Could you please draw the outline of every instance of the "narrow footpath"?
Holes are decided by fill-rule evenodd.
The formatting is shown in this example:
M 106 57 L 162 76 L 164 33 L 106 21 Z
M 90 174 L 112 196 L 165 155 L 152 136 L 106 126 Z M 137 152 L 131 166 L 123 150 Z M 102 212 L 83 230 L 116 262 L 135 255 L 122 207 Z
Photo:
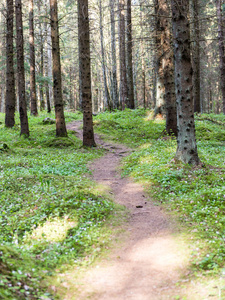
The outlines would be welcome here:
M 84 300 L 88 299 L 97 300 L 146 300 L 183 299 L 178 297 L 179 293 L 177 283 L 180 279 L 182 274 L 185 274 L 187 266 L 187 258 L 184 249 L 186 247 L 181 247 L 177 241 L 176 235 L 178 231 L 176 224 L 169 219 L 159 206 L 155 206 L 144 192 L 143 187 L 139 184 L 134 182 L 129 178 L 122 178 L 118 171 L 121 158 L 130 154 L 131 150 L 122 145 L 117 145 L 106 142 L 96 135 L 96 143 L 107 150 L 106 154 L 92 163 L 90 167 L 93 173 L 93 179 L 98 183 L 108 187 L 116 203 L 124 205 L 129 211 L 128 223 L 126 225 L 126 237 L 103 261 L 88 268 L 78 287 L 79 294 L 71 298 L 71 295 L 64 299 L 75 299 Z M 81 124 L 79 121 L 68 124 L 67 128 L 76 131 L 79 138 L 82 138 L 82 133 L 80 129 Z

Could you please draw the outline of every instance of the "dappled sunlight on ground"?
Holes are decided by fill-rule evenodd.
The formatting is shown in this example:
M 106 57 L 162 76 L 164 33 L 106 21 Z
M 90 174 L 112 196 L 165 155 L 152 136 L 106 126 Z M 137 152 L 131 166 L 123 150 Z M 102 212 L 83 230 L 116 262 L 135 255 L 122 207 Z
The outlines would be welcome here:
M 27 241 L 34 240 L 45 240 L 51 242 L 58 242 L 62 241 L 66 238 L 68 230 L 75 227 L 78 223 L 73 220 L 73 221 L 68 217 L 70 216 L 65 216 L 62 218 L 55 218 L 51 220 L 46 221 L 43 225 L 40 225 L 36 228 L 26 237 L 25 242 Z

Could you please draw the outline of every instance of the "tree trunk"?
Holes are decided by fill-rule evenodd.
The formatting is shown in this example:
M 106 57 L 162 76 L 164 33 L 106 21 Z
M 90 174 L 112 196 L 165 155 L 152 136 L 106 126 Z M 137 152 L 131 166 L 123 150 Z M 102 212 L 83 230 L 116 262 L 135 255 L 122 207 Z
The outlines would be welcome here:
M 221 0 L 216 0 L 217 17 L 218 23 L 218 30 L 219 48 L 220 66 L 220 75 L 221 73 L 220 81 L 222 93 L 223 105 L 223 112 L 225 115 L 225 55 L 224 38 L 224 34 L 222 24 L 222 11 L 221 4 L 222 6 Z
M 53 70 L 53 84 L 54 104 L 55 108 L 56 128 L 56 136 L 59 137 L 63 137 L 67 136 L 66 124 L 65 123 L 64 111 L 62 94 L 61 73 L 60 51 L 59 40 L 58 15 L 57 0 L 50 0 L 50 4 L 51 26 L 51 30 L 52 48 Z
M 189 9 L 189 0 L 171 0 L 172 12 L 173 35 L 174 41 L 175 72 L 175 82 L 177 103 L 178 129 L 178 136 L 177 140 L 178 144 L 177 149 L 176 158 L 187 164 L 195 165 L 199 164 L 199 160 L 198 155 L 195 134 L 194 111 L 193 103 L 192 84 L 192 76 L 193 72 L 191 64 L 190 47 L 190 31 L 188 15 Z
M 99 4 L 100 20 L 100 32 L 101 50 L 101 56 L 102 69 L 103 77 L 104 87 L 105 105 L 108 110 L 112 110 L 111 109 L 110 97 L 107 83 L 106 73 L 105 60 L 104 43 L 103 25 L 102 16 L 102 2 L 103 1 L 99 0 Z
M 79 64 L 80 70 L 81 85 L 80 89 L 82 98 L 83 120 L 83 146 L 91 147 L 96 146 L 94 138 L 93 122 L 92 115 L 92 104 L 91 81 L 91 70 L 90 47 L 90 40 L 89 21 L 88 4 L 88 0 L 78 0 L 78 27 L 79 49 L 79 59 L 80 63 Z
M 127 0 L 127 74 L 128 94 L 128 108 L 133 109 L 135 108 L 134 97 L 134 92 L 133 73 L 133 52 L 132 29 L 132 19 L 131 4 L 131 0 Z
M 120 105 L 123 111 L 127 105 L 128 107 L 127 99 L 128 101 L 127 86 L 127 77 L 126 58 L 125 39 L 125 11 L 124 9 L 125 5 L 125 1 L 123 0 L 119 0 L 118 2 L 119 22 L 119 44 L 120 64 Z
M 140 46 L 141 66 L 141 82 L 142 92 L 143 106 L 146 110 L 146 70 L 145 65 L 144 48 L 144 41 L 143 37 L 144 33 L 143 18 L 143 7 L 144 3 L 143 0 L 141 0 L 140 3 L 140 25 L 141 29 Z
M 39 56 L 40 54 L 39 74 L 40 78 L 39 87 L 40 105 L 40 109 L 41 111 L 45 110 L 44 91 L 44 83 L 43 85 L 44 79 L 44 48 L 43 29 L 42 16 L 41 5 L 42 5 L 41 1 L 38 1 L 39 20 L 39 39 L 40 37 L 39 43 L 40 41 L 39 47 L 40 51 Z
M 30 103 L 31 115 L 38 115 L 37 102 L 36 91 L 36 87 L 35 68 L 35 54 L 34 35 L 34 1 L 32 0 L 30 0 L 29 15 L 29 34 L 30 54 Z
M 44 45 L 44 68 L 45 84 L 44 82 L 45 87 L 45 91 L 47 108 L 47 112 L 50 113 L 51 113 L 51 105 L 50 96 L 50 92 L 49 85 L 50 87 L 49 81 L 49 71 L 51 62 L 49 59 L 48 51 L 49 47 L 48 42 L 48 23 L 46 18 L 44 22 L 44 27 L 45 39 L 46 41 Z M 48 2 L 45 2 L 44 4 L 45 6 L 45 10 L 47 16 L 48 13 Z M 48 77 L 48 80 L 45 79 L 47 79 Z
M 193 0 L 191 1 L 192 7 L 192 11 L 191 11 L 193 26 L 192 30 L 193 34 L 192 35 L 193 39 L 192 46 L 192 57 L 193 77 L 193 91 L 194 107 L 194 111 L 200 113 L 201 111 L 200 87 L 200 37 L 199 16 L 199 7 L 198 0 Z
M 158 0 L 158 9 L 157 13 L 158 23 L 158 29 L 161 29 L 158 32 L 160 41 L 158 46 L 161 47 L 159 61 L 160 59 L 160 65 L 161 71 L 160 69 L 159 76 L 163 78 L 164 92 L 164 97 L 166 116 L 166 128 L 167 134 L 177 136 L 177 121 L 176 98 L 175 92 L 174 73 L 174 63 L 172 46 L 171 33 L 171 25 L 169 19 L 170 16 L 169 11 L 169 7 L 167 1 L 169 0 Z
M 51 30 L 50 26 L 47 26 L 47 30 L 46 34 L 47 38 L 47 56 L 48 56 L 47 60 L 48 66 L 47 65 L 48 70 L 46 75 L 48 76 L 51 81 L 52 81 L 52 72 L 53 74 L 52 65 L 52 57 L 51 40 Z M 49 102 L 47 102 L 48 110 L 49 114 L 51 111 L 51 104 L 53 101 L 53 91 L 52 84 L 50 83 L 48 83 L 49 95 Z M 46 14 L 47 15 L 48 15 L 49 7 L 50 9 L 50 4 L 48 0 L 45 0 Z
M 7 22 L 6 43 L 6 62 L 7 66 L 6 77 L 6 94 L 5 115 L 5 126 L 11 128 L 15 125 L 15 107 L 16 103 L 15 86 L 14 65 L 13 39 L 13 19 L 14 11 L 13 0 L 7 0 Z
M 115 10 L 114 5 L 115 1 L 114 0 L 110 0 L 110 10 L 111 28 L 111 39 L 112 65 L 112 96 L 113 108 L 118 110 L 119 106 L 118 91 L 117 72 L 117 68 L 116 51 L 116 46 L 115 27 Z
M 155 61 L 156 71 L 156 86 L 157 84 L 156 91 L 156 105 L 154 115 L 155 116 L 158 114 L 165 114 L 165 96 L 164 75 L 162 62 L 163 52 L 163 48 L 161 44 L 162 30 L 160 22 L 161 19 L 159 15 L 160 13 L 159 9 L 160 1 L 161 0 L 155 0 L 155 24 L 156 28 L 155 33 L 155 39 L 156 57 Z
M 24 62 L 24 49 L 23 32 L 22 11 L 22 5 L 21 0 L 17 0 L 15 1 L 16 23 L 16 32 L 17 40 L 16 38 L 17 56 L 17 68 L 18 84 L 19 106 L 20 121 L 21 129 L 20 134 L 25 136 L 29 136 L 29 128 L 27 114 L 27 109 L 25 95 L 25 83 Z

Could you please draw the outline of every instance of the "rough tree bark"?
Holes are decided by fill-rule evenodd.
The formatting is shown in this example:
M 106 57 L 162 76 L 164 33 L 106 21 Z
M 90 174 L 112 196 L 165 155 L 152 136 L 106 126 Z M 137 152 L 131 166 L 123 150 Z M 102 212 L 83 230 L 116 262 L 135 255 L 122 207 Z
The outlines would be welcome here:
M 200 87 L 200 36 L 199 15 L 199 5 L 198 0 L 192 0 L 191 3 L 191 12 L 193 25 L 192 28 L 192 41 L 193 39 L 192 46 L 192 57 L 193 77 L 193 91 L 194 107 L 194 111 L 200 113 L 201 111 Z
M 132 29 L 132 17 L 131 4 L 131 0 L 127 0 L 127 74 L 128 94 L 128 108 L 133 109 L 135 108 L 134 96 L 134 92 L 133 73 L 133 52 Z
M 117 69 L 116 50 L 116 46 L 115 27 L 115 2 L 114 0 L 110 0 L 110 10 L 111 28 L 111 42 L 112 68 L 112 97 L 113 107 L 114 109 L 118 109 L 119 107 L 118 90 L 117 73 Z
M 37 104 L 36 89 L 35 62 L 35 54 L 34 35 L 34 1 L 32 0 L 30 0 L 29 5 L 29 34 L 30 54 L 30 105 L 31 115 L 32 115 L 36 116 L 38 113 Z
M 142 89 L 143 106 L 146 110 L 147 107 L 146 98 L 146 70 L 145 66 L 144 49 L 144 37 L 143 39 L 144 32 L 143 34 L 144 28 L 143 16 L 143 12 L 144 0 L 140 1 L 140 23 L 141 29 L 140 46 L 141 64 L 141 77 L 142 85 L 141 83 Z
M 49 36 L 48 31 L 48 24 L 47 19 L 46 17 L 44 23 L 44 27 L 45 39 L 46 41 L 44 45 L 44 74 L 45 78 L 48 78 L 49 74 L 49 72 L 51 61 L 49 60 L 48 49 L 49 49 L 48 40 Z M 50 95 L 50 91 L 49 87 L 50 85 L 48 80 L 45 80 L 45 91 L 47 108 L 47 112 L 50 113 L 51 113 L 51 106 Z M 45 1 L 45 3 L 44 3 L 46 15 L 48 15 L 48 5 L 49 3 Z
M 178 143 L 176 155 L 176 159 L 188 164 L 193 165 L 199 164 L 199 159 L 197 149 L 195 133 L 194 113 L 192 87 L 193 89 L 192 80 L 192 76 L 193 72 L 191 63 L 190 48 L 190 26 L 188 17 L 189 7 L 189 0 L 171 0 L 173 33 L 174 43 L 175 71 L 175 83 L 177 103 L 178 136 L 177 141 Z
M 224 37 L 223 25 L 222 9 L 221 4 L 222 6 L 222 1 L 220 0 L 216 0 L 217 17 L 218 23 L 218 30 L 219 48 L 220 66 L 220 75 L 221 73 L 220 82 L 222 94 L 223 104 L 223 112 L 225 115 L 225 56 Z
M 126 61 L 125 32 L 125 1 L 123 0 L 119 0 L 118 3 L 119 23 L 119 46 L 120 66 L 120 105 L 123 111 L 128 106 L 127 99 L 128 101 L 127 86 L 127 72 Z
M 88 0 L 78 0 L 78 28 L 79 50 L 79 62 L 80 82 L 81 86 L 80 89 L 82 101 L 83 117 L 83 146 L 91 147 L 96 146 L 94 138 L 93 122 L 92 113 L 92 105 L 91 82 L 91 76 L 90 41 L 89 21 L 88 4 Z
M 38 1 L 37 4 L 38 4 L 39 20 L 39 48 L 40 54 L 39 52 L 40 57 L 39 70 L 39 75 L 41 79 L 39 83 L 39 89 L 40 105 L 40 109 L 41 111 L 45 110 L 44 90 L 44 86 L 43 82 L 44 76 L 44 46 L 43 29 L 43 25 L 42 16 L 41 5 L 42 5 L 41 1 Z
M 6 62 L 7 66 L 6 77 L 6 93 L 5 114 L 5 126 L 11 128 L 15 125 L 15 108 L 16 104 L 15 85 L 14 67 L 13 40 L 13 25 L 14 5 L 13 0 L 7 0 L 7 16 L 6 20 L 7 22 L 6 43 Z
M 158 114 L 165 114 L 165 89 L 163 75 L 163 64 L 162 66 L 163 49 L 161 43 L 162 30 L 160 22 L 161 19 L 159 15 L 159 8 L 160 0 L 156 0 L 154 1 L 155 9 L 155 41 L 156 55 L 155 59 L 156 73 L 156 103 L 154 115 L 155 116 Z
M 99 0 L 99 4 L 100 22 L 100 32 L 101 50 L 101 58 L 103 77 L 104 87 L 105 105 L 108 110 L 110 110 L 112 109 L 110 101 L 110 97 L 107 83 L 106 72 L 106 68 L 105 63 L 106 65 L 105 59 L 104 42 L 103 25 L 102 5 L 102 1 L 100 0 Z
M 177 136 L 177 121 L 176 98 L 175 92 L 174 71 L 174 64 L 172 44 L 171 33 L 170 12 L 167 0 L 158 0 L 157 12 L 158 24 L 159 29 L 160 27 L 159 38 L 160 42 L 159 43 L 161 57 L 159 57 L 161 69 L 160 70 L 159 76 L 162 77 L 162 81 L 165 89 L 164 95 L 166 116 L 166 128 L 167 134 Z
M 25 82 L 24 61 L 24 47 L 23 32 L 22 11 L 22 5 L 21 0 L 17 0 L 15 1 L 16 23 L 16 32 L 17 40 L 16 38 L 17 58 L 17 71 L 18 85 L 19 107 L 20 121 L 21 129 L 20 134 L 25 136 L 29 136 L 29 128 L 27 114 L 27 109 L 25 95 Z
M 59 137 L 63 137 L 67 136 L 66 124 L 65 123 L 64 110 L 62 93 L 61 72 L 60 52 L 59 39 L 58 16 L 57 0 L 50 0 L 50 5 L 51 27 L 51 31 L 52 49 L 53 71 L 53 84 L 54 104 L 55 108 L 56 128 L 56 136 Z
M 52 58 L 51 39 L 51 30 L 50 26 L 48 26 L 47 22 L 45 22 L 46 24 L 47 29 L 46 27 L 47 47 L 47 56 L 46 61 L 47 59 L 47 65 L 46 63 L 47 69 L 46 76 L 48 76 L 50 80 L 51 79 L 52 79 Z M 52 84 L 50 83 L 48 83 L 49 99 L 49 103 L 47 97 L 47 101 L 48 113 L 52 112 L 51 111 L 51 105 L 53 97 L 53 91 Z M 45 8 L 46 14 L 47 16 L 50 8 L 50 5 L 49 0 L 45 0 Z

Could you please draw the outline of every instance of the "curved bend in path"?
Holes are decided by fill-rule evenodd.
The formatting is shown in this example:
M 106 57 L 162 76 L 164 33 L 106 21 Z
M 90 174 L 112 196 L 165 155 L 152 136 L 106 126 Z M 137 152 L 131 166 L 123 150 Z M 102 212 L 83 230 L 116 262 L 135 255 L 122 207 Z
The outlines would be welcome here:
M 116 300 L 152 300 L 175 299 L 178 293 L 176 283 L 186 268 L 186 261 L 184 251 L 180 250 L 173 233 L 175 233 L 175 225 L 170 222 L 167 217 L 158 206 L 154 206 L 151 201 L 148 201 L 141 185 L 128 178 L 122 178 L 117 171 L 121 157 L 128 155 L 131 150 L 121 145 L 113 145 L 108 142 L 103 141 L 96 134 L 96 142 L 108 150 L 107 154 L 94 162 L 91 166 L 94 180 L 109 187 L 110 188 L 116 202 L 125 206 L 129 211 L 129 218 L 126 230 L 127 238 L 111 253 L 109 258 L 105 259 L 98 264 L 88 268 L 84 277 L 81 281 L 78 289 L 79 293 L 75 298 L 65 298 L 65 300 L 73 299 Z M 68 125 L 68 129 L 75 130 L 81 139 L 82 134 L 78 127 L 82 124 L 78 122 L 74 122 Z

